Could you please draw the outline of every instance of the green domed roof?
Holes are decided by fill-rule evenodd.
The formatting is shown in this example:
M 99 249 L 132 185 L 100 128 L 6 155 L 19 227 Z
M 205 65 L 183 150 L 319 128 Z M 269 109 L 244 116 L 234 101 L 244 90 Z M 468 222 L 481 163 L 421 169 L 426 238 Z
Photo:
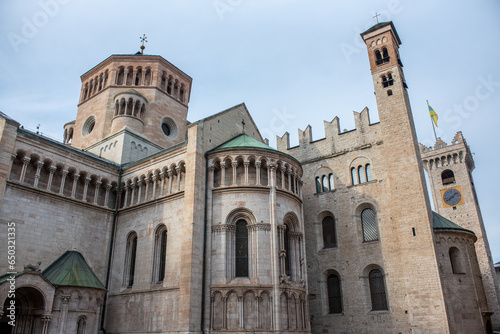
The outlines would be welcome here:
M 450 220 L 444 217 L 433 211 L 432 210 L 433 218 L 433 230 L 436 232 L 446 232 L 444 231 L 453 232 L 458 232 L 467 233 L 475 236 L 475 232 L 465 229 L 458 225 L 454 223 Z
M 261 142 L 256 139 L 245 134 L 241 134 L 229 140 L 208 152 L 210 153 L 228 150 L 235 149 L 258 149 L 271 151 L 279 153 L 283 153 Z

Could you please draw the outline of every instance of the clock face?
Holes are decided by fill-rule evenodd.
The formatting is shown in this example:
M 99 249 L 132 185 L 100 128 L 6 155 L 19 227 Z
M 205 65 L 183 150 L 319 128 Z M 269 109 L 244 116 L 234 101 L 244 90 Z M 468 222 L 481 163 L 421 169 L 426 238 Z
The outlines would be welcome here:
M 461 192 L 456 189 L 448 189 L 448 190 L 444 192 L 443 197 L 444 202 L 449 205 L 452 206 L 454 206 L 460 202 L 462 197 Z

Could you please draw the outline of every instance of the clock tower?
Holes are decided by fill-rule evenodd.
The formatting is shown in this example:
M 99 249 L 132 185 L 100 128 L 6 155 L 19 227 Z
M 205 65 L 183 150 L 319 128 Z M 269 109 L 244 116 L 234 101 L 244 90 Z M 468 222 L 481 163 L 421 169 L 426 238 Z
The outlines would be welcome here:
M 420 145 L 421 154 L 424 167 L 428 175 L 435 211 L 439 214 L 449 219 L 464 228 L 473 231 L 477 237 L 475 246 L 488 303 L 489 311 L 494 312 L 493 319 L 495 326 L 499 325 L 500 317 L 499 294 L 494 267 L 479 205 L 472 176 L 472 172 L 475 167 L 474 161 L 469 147 L 461 132 L 457 132 L 450 145 L 438 138 L 433 148 Z

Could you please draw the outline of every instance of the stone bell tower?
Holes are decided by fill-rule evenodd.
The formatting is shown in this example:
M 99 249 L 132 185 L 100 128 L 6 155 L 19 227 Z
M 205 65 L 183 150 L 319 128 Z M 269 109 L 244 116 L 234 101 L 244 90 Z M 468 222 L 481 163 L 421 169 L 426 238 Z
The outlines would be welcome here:
M 412 114 L 406 84 L 399 53 L 400 39 L 392 22 L 381 22 L 361 34 L 367 48 L 379 115 L 382 140 L 380 152 L 384 159 L 382 188 L 377 197 L 380 208 L 381 224 L 380 228 L 386 242 L 381 242 L 388 284 L 392 290 L 393 300 L 402 302 L 393 302 L 391 308 L 396 323 L 407 323 L 409 327 L 398 329 L 404 332 L 417 332 L 422 328 L 432 328 L 434 333 L 447 333 L 449 329 L 443 293 L 441 288 L 439 271 L 433 241 L 432 217 Z M 426 273 L 419 275 L 409 275 L 409 273 Z
M 88 151 L 107 159 L 121 164 L 137 160 L 186 140 L 187 115 L 192 79 L 176 67 L 160 56 L 138 53 L 130 55 L 112 55 L 81 76 L 82 85 L 76 120 L 66 124 L 64 128 L 64 142 L 76 148 Z
M 475 246 L 483 283 L 487 299 L 489 311 L 494 312 L 492 319 L 495 327 L 500 327 L 500 313 L 498 284 L 489 246 L 472 176 L 472 172 L 476 167 L 469 147 L 461 132 L 457 132 L 450 145 L 438 138 L 433 148 L 420 145 L 424 167 L 429 177 L 430 186 L 434 204 L 435 211 L 466 229 L 473 231 L 477 238 Z

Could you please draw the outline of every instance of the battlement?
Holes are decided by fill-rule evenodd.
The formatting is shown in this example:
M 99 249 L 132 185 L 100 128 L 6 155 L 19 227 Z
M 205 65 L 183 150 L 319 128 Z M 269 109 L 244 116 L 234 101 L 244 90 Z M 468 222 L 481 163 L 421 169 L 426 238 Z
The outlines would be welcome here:
M 458 131 L 449 145 L 440 138 L 437 138 L 436 143 L 431 147 L 424 146 L 423 144 L 419 143 L 420 150 L 424 167 L 432 169 L 432 167 L 444 166 L 448 165 L 452 162 L 456 163 L 466 162 L 470 171 L 476 167 L 469 147 L 461 131 Z
M 323 157 L 341 154 L 356 149 L 367 148 L 376 143 L 381 143 L 380 131 L 377 131 L 379 123 L 370 124 L 369 109 L 365 107 L 360 113 L 353 111 L 355 125 L 355 129 L 340 131 L 340 120 L 337 116 L 331 121 L 324 121 L 325 137 L 314 140 L 312 133 L 312 128 L 309 124 L 304 130 L 298 129 L 299 145 L 290 148 L 290 135 L 287 131 L 281 137 L 277 136 L 277 149 L 293 156 L 300 161 L 305 161 L 309 160 L 310 156 Z

